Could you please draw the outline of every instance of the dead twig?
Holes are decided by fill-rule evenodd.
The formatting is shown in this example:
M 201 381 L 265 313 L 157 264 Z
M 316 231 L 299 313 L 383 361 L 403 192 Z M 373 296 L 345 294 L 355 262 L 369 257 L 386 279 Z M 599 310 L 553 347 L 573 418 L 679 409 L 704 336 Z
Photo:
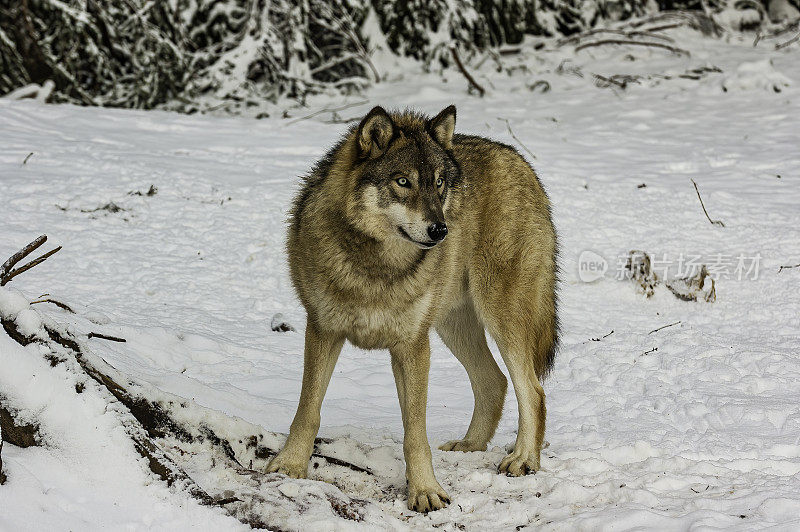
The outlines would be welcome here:
M 34 152 L 30 152 L 24 159 L 22 163 L 23 166 L 27 164 L 28 160 L 34 155 Z
M 43 262 L 48 258 L 60 250 L 61 245 L 54 249 L 18 268 L 12 269 L 16 264 L 29 255 L 44 243 L 47 239 L 46 235 L 41 235 L 22 249 L 10 257 L 0 268 L 0 286 L 4 286 L 11 279 Z
M 510 121 L 506 118 L 498 117 L 498 119 L 505 122 L 509 133 L 520 146 L 530 155 L 532 159 L 536 159 L 536 156 L 527 147 L 515 134 L 512 129 L 510 125 Z
M 350 469 L 357 472 L 363 473 L 369 475 L 374 475 L 374 473 L 367 469 L 343 460 L 333 457 L 316 452 L 313 452 L 311 456 L 313 457 L 322 459 L 331 464 L 336 465 Z
M 614 330 L 611 330 L 610 332 L 603 336 L 598 338 L 592 338 L 589 340 L 593 341 L 598 342 L 608 337 L 614 333 Z
M 663 31 L 680 27 L 684 24 L 678 23 L 674 23 L 672 24 L 665 24 L 660 26 L 656 26 L 644 29 L 643 32 L 652 33 L 652 32 Z
M 800 264 L 794 264 L 796 265 L 792 265 L 780 266 L 780 267 L 777 273 L 780 273 L 782 270 L 787 269 L 797 268 L 800 267 Z
M 368 100 L 363 100 L 365 101 L 356 102 L 344 105 L 339 107 L 333 108 L 326 108 L 292 120 L 283 125 L 287 126 L 291 125 L 300 121 L 306 120 L 314 117 L 328 112 L 333 113 L 355 107 L 363 105 L 369 103 Z
M 638 76 L 635 76 L 618 74 L 607 77 L 597 74 L 593 74 L 595 81 L 595 85 L 600 88 L 607 88 L 613 85 L 618 86 L 620 89 L 625 90 L 630 82 L 638 84 L 640 83 Z
M 87 335 L 89 339 L 94 338 L 98 338 L 122 343 L 126 342 L 126 339 L 103 334 L 99 333 L 91 332 Z
M 664 40 L 668 42 L 675 42 L 670 37 L 653 33 L 651 32 L 675 28 L 681 26 L 681 24 L 670 24 L 657 27 L 631 31 L 629 30 L 602 28 L 595 28 L 579 34 L 558 40 L 557 45 L 562 46 L 566 44 L 577 43 L 588 37 L 591 37 L 600 34 L 605 34 L 620 35 L 627 38 L 638 37 L 646 37 Z
M 655 329 L 649 332 L 648 334 L 652 334 L 663 329 L 680 324 L 681 323 L 683 323 L 681 321 L 677 321 L 677 322 L 666 325 Z
M 712 225 L 717 225 L 721 227 L 725 227 L 725 225 L 722 221 L 718 220 L 712 220 L 709 215 L 705 207 L 697 186 L 696 182 L 692 179 L 691 180 L 695 189 L 702 208 L 707 218 Z
M 676 20 L 680 21 L 678 25 L 683 26 L 687 25 L 691 28 L 701 32 L 705 35 L 714 35 L 718 36 L 722 34 L 722 28 L 706 13 L 692 11 L 678 10 L 670 10 L 661 12 L 630 22 L 623 23 L 623 27 L 636 28 L 652 23 Z
M 800 33 L 799 33 L 794 36 L 794 37 L 783 43 L 775 45 L 775 50 L 779 50 L 781 49 L 789 46 L 800 39 Z
M 479 85 L 469 72 L 465 68 L 459 56 L 455 46 L 451 46 L 450 50 L 454 60 L 457 66 L 468 82 L 471 87 L 478 91 L 479 96 L 483 97 L 486 91 L 481 85 Z
M 598 342 L 608 337 L 614 333 L 614 330 L 611 330 L 610 332 L 605 335 L 601 337 L 591 338 L 588 340 L 584 342 L 582 342 L 582 344 L 586 344 L 590 342 Z
M 641 41 L 614 39 L 605 39 L 582 44 L 575 48 L 575 53 L 587 48 L 604 45 L 622 45 L 645 46 L 659 48 L 667 50 L 677 55 L 684 55 L 688 57 L 690 56 L 689 50 L 679 48 L 661 43 Z
M 69 312 L 74 314 L 75 312 L 71 307 L 64 303 L 50 298 L 44 298 L 29 302 L 31 305 L 39 303 L 51 303 Z
M 658 350 L 658 348 L 656 347 L 653 348 L 647 351 L 642 353 L 642 356 L 647 355 L 654 352 Z

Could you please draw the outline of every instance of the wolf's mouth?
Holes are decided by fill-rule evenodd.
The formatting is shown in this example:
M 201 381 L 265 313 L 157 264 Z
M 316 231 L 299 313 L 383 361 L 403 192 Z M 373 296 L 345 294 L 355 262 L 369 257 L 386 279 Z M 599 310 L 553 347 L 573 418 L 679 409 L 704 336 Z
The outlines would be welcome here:
M 431 241 L 427 242 L 423 242 L 417 241 L 410 237 L 410 236 L 402 227 L 398 226 L 398 230 L 401 235 L 407 240 L 413 243 L 419 247 L 423 249 L 429 249 L 435 246 L 439 242 Z

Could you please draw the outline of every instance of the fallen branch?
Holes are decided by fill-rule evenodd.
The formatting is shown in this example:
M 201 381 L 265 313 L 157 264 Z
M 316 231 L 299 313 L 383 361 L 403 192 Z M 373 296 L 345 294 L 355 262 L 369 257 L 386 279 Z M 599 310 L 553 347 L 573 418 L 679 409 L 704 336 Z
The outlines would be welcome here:
M 588 30 L 582 33 L 561 39 L 556 43 L 560 46 L 568 44 L 577 43 L 588 37 L 600 34 L 607 34 L 620 35 L 628 38 L 637 37 L 646 37 L 659 39 L 674 43 L 674 39 L 660 34 L 652 33 L 655 31 L 661 31 L 678 27 L 681 24 L 670 24 L 657 27 L 631 31 L 627 30 L 602 28 L 597 28 Z
M 677 322 L 666 325 L 653 330 L 648 333 L 648 335 L 669 327 L 677 325 L 681 323 L 681 321 L 677 321 Z
M 91 332 L 87 335 L 89 339 L 94 338 L 99 338 L 112 341 L 124 343 L 127 339 L 107 335 L 99 333 Z
M 777 44 L 775 45 L 775 49 L 776 51 L 789 46 L 800 39 L 800 33 L 799 33 L 794 36 L 794 37 L 783 43 Z
M 760 29 L 757 33 L 753 43 L 753 47 L 756 47 L 759 42 L 763 39 L 771 39 L 776 38 L 788 32 L 797 30 L 800 26 L 800 18 L 787 22 L 783 27 L 776 30 L 769 34 L 764 34 Z
M 22 249 L 10 257 L 0 268 L 0 286 L 4 286 L 11 279 L 43 262 L 48 258 L 60 250 L 61 245 L 54 249 L 18 268 L 12 269 L 16 264 L 29 255 L 44 243 L 47 239 L 46 235 L 41 235 Z
M 780 267 L 777 273 L 780 273 L 782 270 L 787 269 L 797 268 L 800 267 L 800 264 L 798 264 L 794 265 L 780 266 Z
M 467 71 L 462 62 L 455 47 L 451 45 L 450 50 L 454 60 L 458 68 L 467 80 L 470 86 L 479 92 L 479 96 L 483 97 L 486 91 L 481 85 L 477 83 L 470 73 Z
M 659 26 L 649 27 L 642 31 L 646 33 L 651 36 L 656 36 L 652 33 L 655 32 L 664 31 L 670 29 L 674 29 L 682 26 L 682 23 L 673 23 L 671 24 L 666 24 Z
M 28 160 L 34 155 L 34 152 L 30 152 L 24 159 L 22 164 L 23 166 L 27 164 Z
M 652 23 L 671 20 L 679 20 L 678 26 L 688 25 L 691 28 L 701 32 L 707 36 L 713 35 L 718 36 L 722 35 L 723 31 L 722 27 L 714 21 L 712 17 L 703 12 L 694 11 L 671 10 L 673 11 L 662 11 L 652 15 L 624 23 L 619 27 L 637 28 Z
M 630 82 L 639 84 L 639 77 L 637 76 L 618 74 L 607 77 L 597 74 L 593 74 L 595 81 L 595 85 L 601 88 L 606 88 L 612 85 L 618 86 L 620 89 L 625 90 Z
M 254 528 L 281 529 L 267 520 L 274 518 L 280 519 L 291 507 L 294 512 L 299 502 L 281 496 L 276 490 L 286 480 L 281 476 L 245 468 L 242 463 L 250 455 L 250 468 L 254 459 L 265 460 L 276 453 L 281 435 L 260 432 L 260 428 L 199 406 L 188 400 L 172 396 L 130 379 L 84 346 L 66 330 L 48 320 L 41 320 L 40 332 L 29 337 L 21 331 L 15 318 L 0 315 L 0 323 L 10 338 L 22 345 L 41 343 L 42 349 L 30 350 L 30 354 L 41 353 L 53 366 L 60 365 L 77 374 L 75 393 L 86 393 L 90 389 L 100 397 L 121 403 L 114 410 L 138 454 L 145 458 L 149 470 L 170 486 L 177 486 L 202 504 L 220 507 L 227 514 Z M 357 521 L 364 518 L 357 510 L 368 502 L 345 496 L 334 487 L 323 483 L 326 495 L 320 504 L 328 505 L 335 516 Z M 199 465 L 191 459 L 198 452 L 211 453 L 211 467 L 220 481 L 216 487 L 220 494 L 214 497 L 186 472 L 195 470 Z M 321 438 L 316 440 L 312 456 L 335 466 L 345 467 L 360 474 L 373 475 L 370 470 L 326 454 L 319 448 L 332 442 Z M 10 267 L 43 243 L 46 237 L 41 237 L 5 263 Z M 263 442 L 265 433 L 271 445 L 246 445 L 245 441 Z M 123 339 L 91 332 L 89 336 L 119 341 Z M 3 416 L 2 432 L 5 440 L 8 432 L 5 416 Z M 246 483 L 234 480 L 244 475 L 249 477 Z M 311 461 L 315 470 L 319 468 L 319 461 Z M 225 489 L 226 481 L 235 491 Z M 257 436 L 244 436 L 255 431 Z
M 64 303 L 50 298 L 44 298 L 29 302 L 31 305 L 41 303 L 50 303 L 55 305 L 69 312 L 74 314 L 75 312 L 71 307 Z
M 532 159 L 536 159 L 536 156 L 527 147 L 515 134 L 512 129 L 510 125 L 510 121 L 506 118 L 498 117 L 498 119 L 503 121 L 506 123 L 507 127 L 509 133 L 526 152 L 530 155 Z
M 608 337 L 614 333 L 614 330 L 611 330 L 610 332 L 603 336 L 598 338 L 591 338 L 590 341 L 598 342 Z
M 339 107 L 333 108 L 326 108 L 292 120 L 284 124 L 284 126 L 288 126 L 298 122 L 309 119 L 314 117 L 328 112 L 333 113 L 355 107 L 363 105 L 369 103 L 368 100 L 363 100 L 365 101 L 356 102 L 344 105 Z
M 707 218 L 712 225 L 717 225 L 723 227 L 725 227 L 724 223 L 719 220 L 712 220 L 709 215 L 705 207 L 697 186 L 696 182 L 692 179 L 691 180 L 695 189 L 702 208 Z
M 575 53 L 587 48 L 604 45 L 624 45 L 643 46 L 659 48 L 667 50 L 677 55 L 684 55 L 688 57 L 690 56 L 689 50 L 687 50 L 664 44 L 644 41 L 609 39 L 605 39 L 582 44 L 575 48 Z

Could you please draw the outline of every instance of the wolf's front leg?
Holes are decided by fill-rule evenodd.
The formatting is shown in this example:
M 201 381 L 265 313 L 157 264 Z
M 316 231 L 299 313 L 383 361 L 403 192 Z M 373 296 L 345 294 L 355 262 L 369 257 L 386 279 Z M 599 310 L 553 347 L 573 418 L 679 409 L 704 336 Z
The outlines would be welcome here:
M 318 331 L 309 320 L 305 335 L 304 368 L 301 393 L 298 408 L 290 429 L 290 433 L 284 447 L 267 465 L 266 473 L 279 472 L 295 478 L 306 478 L 308 462 L 313 451 L 314 441 L 320 426 L 320 408 L 335 365 L 342 348 L 344 337 L 334 334 Z
M 422 513 L 443 508 L 450 503 L 450 499 L 436 479 L 433 471 L 431 451 L 426 432 L 426 409 L 430 353 L 429 341 L 427 335 L 419 341 L 391 349 L 392 366 L 398 391 L 404 428 L 404 453 L 406 464 L 406 475 L 408 486 L 408 508 Z

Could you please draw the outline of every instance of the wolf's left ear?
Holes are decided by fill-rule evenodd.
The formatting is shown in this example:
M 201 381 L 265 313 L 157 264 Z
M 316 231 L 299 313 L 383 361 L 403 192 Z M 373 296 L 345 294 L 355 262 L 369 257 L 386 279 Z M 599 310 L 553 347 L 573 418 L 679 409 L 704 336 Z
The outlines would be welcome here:
M 376 106 L 367 114 L 358 126 L 357 135 L 359 154 L 363 157 L 376 157 L 382 154 L 387 148 L 395 134 L 395 126 L 391 118 L 385 110 L 381 106 Z
M 428 122 L 427 127 L 430 134 L 436 141 L 446 149 L 452 149 L 452 140 L 456 119 L 456 106 L 450 105 L 439 113 L 439 114 Z

